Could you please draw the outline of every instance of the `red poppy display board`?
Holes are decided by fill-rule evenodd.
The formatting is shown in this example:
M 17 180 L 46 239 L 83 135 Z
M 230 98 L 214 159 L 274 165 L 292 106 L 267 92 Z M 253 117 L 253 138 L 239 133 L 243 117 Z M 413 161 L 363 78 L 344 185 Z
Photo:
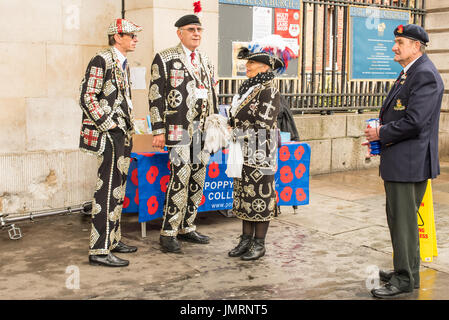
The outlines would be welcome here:
M 168 156 L 168 152 L 153 152 L 149 153 L 132 153 L 123 208 L 123 213 L 138 212 L 140 223 L 163 217 L 163 208 L 167 186 L 170 174 Z M 293 206 L 305 205 L 309 203 L 309 181 L 310 147 L 307 143 L 291 142 L 285 142 L 278 150 L 278 169 L 275 175 L 277 200 L 279 206 Z M 227 149 L 212 155 L 207 168 L 202 200 L 198 208 L 198 212 L 225 210 L 231 209 L 233 201 L 233 179 L 226 176 L 225 172 L 226 168 Z

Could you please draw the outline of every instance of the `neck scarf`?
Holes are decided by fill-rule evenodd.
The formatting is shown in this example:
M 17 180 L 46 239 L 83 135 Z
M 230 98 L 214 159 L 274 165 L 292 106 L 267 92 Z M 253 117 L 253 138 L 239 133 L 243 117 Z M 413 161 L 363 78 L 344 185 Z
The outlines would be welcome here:
M 258 84 L 261 84 L 271 80 L 274 78 L 274 73 L 270 71 L 266 72 L 257 74 L 255 77 L 245 80 L 240 87 L 238 92 L 240 96 L 240 97 L 252 87 Z

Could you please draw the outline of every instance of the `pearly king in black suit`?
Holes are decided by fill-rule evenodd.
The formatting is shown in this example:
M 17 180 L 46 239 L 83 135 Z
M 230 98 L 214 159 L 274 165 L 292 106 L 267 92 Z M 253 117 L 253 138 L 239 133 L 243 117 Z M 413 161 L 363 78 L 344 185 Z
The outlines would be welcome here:
M 128 261 L 117 258 L 110 252 L 135 252 L 137 248 L 124 245 L 121 241 L 121 232 L 120 223 L 132 145 L 133 125 L 129 68 L 126 62 L 124 69 L 120 59 L 126 59 L 115 47 L 111 46 L 95 55 L 89 63 L 80 87 L 80 106 L 83 112 L 80 139 L 80 149 L 97 156 L 98 172 L 92 206 L 92 223 L 89 250 L 90 263 L 111 266 L 127 266 Z M 131 33 L 140 31 L 143 29 L 124 19 L 116 19 L 109 28 L 108 34 L 112 36 L 117 33 Z
M 124 74 L 120 67 L 114 50 L 110 48 L 97 54 L 89 63 L 81 88 L 81 106 L 83 110 L 83 117 L 80 141 L 80 149 L 97 154 L 98 164 L 98 175 L 92 207 L 92 227 L 90 240 L 89 255 L 98 255 L 107 254 L 116 247 L 121 238 L 120 221 L 132 146 L 132 137 L 133 127 L 131 115 L 127 101 L 125 92 L 130 90 Z M 110 128 L 114 123 L 118 124 L 114 129 Z
M 165 134 L 165 143 L 169 150 L 170 166 L 171 173 L 165 199 L 163 224 L 161 231 L 161 239 L 194 233 L 196 229 L 194 222 L 199 204 L 202 198 L 207 165 L 210 157 L 209 152 L 203 150 L 204 128 L 206 117 L 211 114 L 218 113 L 217 104 L 217 99 L 214 88 L 213 68 L 206 55 L 195 49 L 195 57 L 187 56 L 181 43 L 175 47 L 164 50 L 156 54 L 151 67 L 151 81 L 149 89 L 149 104 L 153 135 Z

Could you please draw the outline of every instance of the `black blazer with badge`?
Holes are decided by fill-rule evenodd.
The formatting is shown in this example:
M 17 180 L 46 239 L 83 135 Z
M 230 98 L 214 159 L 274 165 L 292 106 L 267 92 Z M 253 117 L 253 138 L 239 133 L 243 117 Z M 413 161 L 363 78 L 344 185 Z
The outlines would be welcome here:
M 410 67 L 405 76 L 399 78 L 398 83 L 393 86 L 383 104 L 379 116 L 382 126 L 379 132 L 381 145 L 380 174 L 384 181 L 403 182 L 420 182 L 437 176 L 440 172 L 438 153 L 438 136 L 440 111 L 444 87 L 440 74 L 425 53 Z

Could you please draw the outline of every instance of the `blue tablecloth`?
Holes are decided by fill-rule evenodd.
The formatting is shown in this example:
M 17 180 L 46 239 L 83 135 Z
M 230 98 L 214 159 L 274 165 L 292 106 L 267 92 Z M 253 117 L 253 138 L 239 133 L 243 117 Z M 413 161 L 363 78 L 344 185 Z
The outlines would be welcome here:
M 146 222 L 163 216 L 163 208 L 170 172 L 169 167 L 168 152 L 153 152 L 151 153 L 131 153 L 132 161 L 130 165 L 123 210 L 124 213 L 133 212 L 139 212 L 139 222 Z M 309 181 L 310 147 L 307 143 L 291 142 L 285 142 L 278 150 L 278 169 L 275 175 L 278 206 L 293 206 L 305 205 L 309 203 Z M 233 200 L 233 179 L 226 176 L 225 172 L 226 168 L 227 151 L 226 149 L 213 155 L 208 164 L 203 197 L 197 212 L 224 210 L 232 209 Z

